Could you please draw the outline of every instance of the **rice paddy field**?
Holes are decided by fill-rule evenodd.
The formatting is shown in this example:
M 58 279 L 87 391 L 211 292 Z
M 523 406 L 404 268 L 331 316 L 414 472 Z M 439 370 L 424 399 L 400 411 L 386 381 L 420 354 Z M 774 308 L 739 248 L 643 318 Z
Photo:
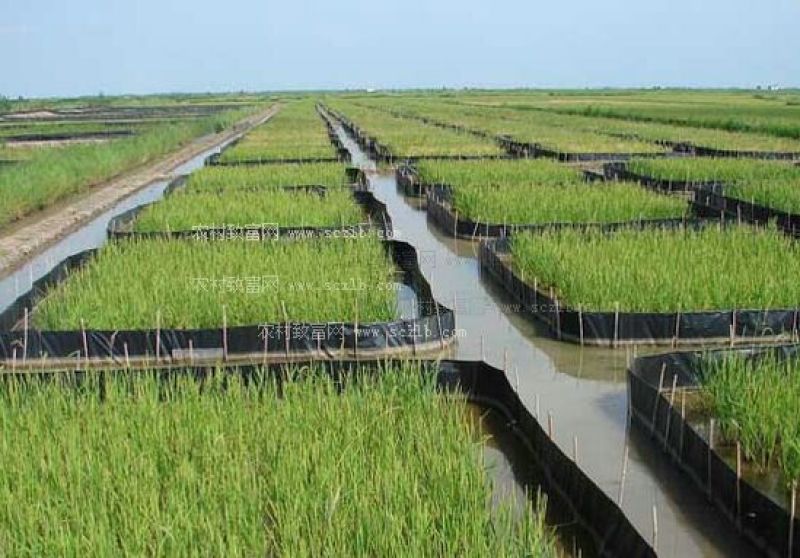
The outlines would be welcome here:
M 0 227 L 8 225 L 35 212 L 48 208 L 70 196 L 82 193 L 101 182 L 174 151 L 200 136 L 224 130 L 246 117 L 266 108 L 262 102 L 242 107 L 237 103 L 231 108 L 173 122 L 153 124 L 139 133 L 106 143 L 69 145 L 57 148 L 13 148 L 13 158 L 17 159 L 16 151 L 30 151 L 22 157 L 23 161 L 2 170 L 3 182 L 0 191 Z M 7 153 L 12 151 L 8 148 L 3 148 Z
M 717 181 L 724 185 L 723 192 L 725 196 L 764 206 L 788 213 L 800 214 L 800 167 L 777 162 L 745 160 L 703 159 L 688 159 L 664 161 L 632 161 L 630 165 L 631 170 L 639 174 L 668 179 L 699 181 Z
M 800 290 L 794 278 L 800 270 L 800 248 L 795 241 L 775 230 L 746 227 L 726 227 L 710 226 L 698 231 L 690 228 L 638 230 L 629 228 L 613 232 L 564 230 L 519 234 L 513 238 L 511 249 L 512 266 L 532 285 L 536 283 L 545 292 L 551 287 L 565 305 L 590 311 L 661 312 L 683 312 L 746 309 L 791 309 L 800 307 Z
M 800 410 L 800 366 L 795 358 L 779 359 L 774 356 L 769 356 L 758 359 L 747 359 L 740 355 L 734 354 L 716 359 L 707 359 L 701 365 L 701 383 L 702 407 L 705 413 L 718 419 L 724 441 L 729 444 L 739 441 L 745 458 L 762 472 L 777 467 L 783 475 L 785 489 L 800 480 L 800 425 L 796 419 Z
M 90 377 L 80 389 L 58 381 L 35 384 L 7 379 L 0 387 L 0 429 L 5 449 L 0 456 L 0 521 L 4 552 L 15 555 L 197 555 L 211 553 L 229 556 L 392 556 L 397 555 L 524 556 L 559 556 L 553 533 L 534 509 L 520 518 L 518 508 L 509 498 L 492 505 L 492 480 L 482 463 L 482 441 L 463 396 L 437 392 L 434 369 L 410 364 L 384 366 L 380 374 L 357 376 L 342 389 L 317 368 L 289 368 L 280 389 L 268 379 L 248 386 L 229 375 L 223 385 L 221 374 L 202 383 L 186 377 L 166 383 L 149 374 L 100 382 Z M 91 520 L 91 530 L 75 518 L 76 509 Z
M 354 200 L 352 193 L 343 187 L 319 193 L 314 191 L 277 189 L 269 191 L 241 191 L 234 196 L 216 193 L 191 193 L 179 192 L 168 197 L 163 201 L 149 207 L 137 216 L 133 230 L 140 232 L 171 231 L 189 231 L 204 227 L 246 226 L 256 224 L 256 226 L 269 225 L 284 227 L 341 227 L 366 222 L 367 217 Z
M 248 134 L 246 138 L 231 148 L 224 151 L 220 159 L 220 163 L 305 159 L 336 159 L 337 155 L 330 141 L 324 121 L 317 112 L 311 100 L 291 103 L 276 116 Z
M 417 166 L 421 180 L 426 183 L 450 185 L 452 190 L 452 207 L 459 215 L 476 222 L 510 224 L 586 223 L 608 223 L 647 219 L 670 219 L 686 216 L 688 208 L 684 200 L 657 194 L 632 183 L 587 183 L 580 171 L 547 160 L 519 160 L 515 161 L 422 161 Z
M 98 256 L 45 297 L 34 312 L 34 325 L 43 330 L 78 330 L 82 327 L 107 330 L 169 328 L 222 328 L 224 311 L 228 325 L 252 325 L 290 322 L 315 323 L 359 321 L 363 323 L 389 321 L 397 318 L 396 269 L 380 241 L 375 236 L 356 239 L 333 239 L 271 242 L 263 243 L 240 240 L 199 242 L 154 240 L 113 243 L 102 249 Z
M 358 126 L 361 131 L 386 146 L 395 158 L 405 158 L 461 156 L 499 156 L 504 153 L 494 141 L 467 133 L 445 129 L 436 126 L 394 116 L 385 112 L 368 108 L 354 103 L 332 102 L 330 106 L 343 114 Z
M 771 227 L 706 225 L 659 228 L 633 225 L 632 221 L 692 218 L 687 199 L 661 194 L 633 182 L 586 181 L 586 170 L 600 178 L 598 162 L 570 163 L 513 152 L 506 139 L 561 154 L 612 155 L 638 174 L 664 179 L 723 183 L 726 195 L 800 214 L 800 168 L 783 161 L 710 157 L 675 150 L 674 143 L 736 151 L 800 153 L 800 116 L 792 99 L 748 92 L 641 91 L 573 92 L 451 90 L 158 97 L 82 108 L 78 100 L 26 106 L 40 117 L 0 114 L 0 139 L 30 133 L 48 134 L 130 130 L 136 133 L 99 144 L 0 150 L 0 160 L 24 151 L 26 161 L 0 167 L 0 226 L 9 225 L 123 171 L 274 105 L 277 114 L 253 129 L 189 176 L 185 184 L 139 212 L 132 230 L 149 232 L 232 226 L 339 227 L 365 222 L 323 115 L 341 116 L 357 128 L 347 145 L 378 146 L 375 165 L 356 152 L 375 194 L 399 220 L 400 238 L 418 249 L 421 269 L 440 300 L 456 309 L 460 337 L 448 356 L 514 366 L 514 389 L 525 407 L 540 404 L 559 425 L 552 438 L 631 524 L 663 555 L 727 555 L 733 529 L 708 534 L 708 502 L 664 475 L 668 457 L 635 443 L 627 495 L 623 498 L 628 442 L 623 353 L 615 349 L 572 347 L 527 325 L 480 276 L 476 246 L 465 239 L 445 243 L 427 227 L 424 204 L 408 207 L 384 163 L 410 160 L 423 183 L 448 186 L 449 204 L 460 217 L 491 224 L 626 223 L 620 229 L 554 228 L 511 234 L 504 257 L 527 283 L 557 297 L 566 307 L 591 312 L 676 313 L 800 308 L 800 253 L 796 240 Z M 341 387 L 315 368 L 290 368 L 290 382 L 257 386 L 219 375 L 200 385 L 186 377 L 160 383 L 151 373 L 106 378 L 102 390 L 90 374 L 81 388 L 59 381 L 0 382 L 0 548 L 8 555 L 116 554 L 554 556 L 567 554 L 563 526 L 547 525 L 545 502 L 525 493 L 522 502 L 500 499 L 494 482 L 508 477 L 517 488 L 520 473 L 488 470 L 480 456 L 492 443 L 479 432 L 465 397 L 436 390 L 434 371 L 408 361 Z M 109 240 L 81 267 L 47 290 L 26 315 L 33 331 L 56 332 L 192 329 L 287 323 L 374 323 L 395 321 L 405 314 L 398 291 L 404 278 L 382 238 L 363 234 L 357 238 L 183 240 L 165 239 Z M 799 475 L 797 363 L 729 360 L 708 362 L 700 385 L 702 410 L 719 419 L 725 439 L 741 441 L 747 461 L 790 482 Z
M 649 154 L 663 153 L 668 150 L 664 146 L 634 138 L 618 137 L 572 126 L 564 125 L 563 119 L 539 112 L 489 108 L 478 108 L 461 105 L 428 105 L 418 108 L 404 109 L 407 115 L 429 118 L 436 122 L 454 124 L 468 130 L 476 131 L 493 136 L 506 136 L 518 142 L 536 144 L 553 151 L 565 153 L 613 153 L 626 154 L 630 153 Z
M 507 135 L 521 142 L 537 143 L 564 152 L 612 152 L 652 153 L 655 149 L 651 144 L 664 142 L 738 151 L 769 151 L 791 153 L 800 153 L 800 138 L 781 134 L 767 127 L 755 126 L 751 129 L 746 126 L 703 126 L 689 121 L 682 123 L 668 119 L 646 119 L 626 118 L 619 114 L 584 109 L 566 109 L 541 101 L 518 96 L 512 101 L 502 98 L 494 101 L 467 98 L 456 100 L 448 99 L 438 102 L 425 98 L 402 97 L 370 101 L 370 106 L 413 116 L 451 123 L 492 134 Z M 572 137 L 562 137 L 568 131 Z
M 191 174 L 184 189 L 192 193 L 235 193 L 240 190 L 266 190 L 291 186 L 312 185 L 330 187 L 343 186 L 346 182 L 344 166 L 338 163 L 322 163 L 295 163 L 230 167 L 218 166 L 207 166 Z

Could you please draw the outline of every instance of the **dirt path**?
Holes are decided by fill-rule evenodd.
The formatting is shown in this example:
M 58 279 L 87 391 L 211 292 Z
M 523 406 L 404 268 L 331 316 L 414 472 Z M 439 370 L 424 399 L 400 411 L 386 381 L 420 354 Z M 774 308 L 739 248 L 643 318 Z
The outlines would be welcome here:
M 67 199 L 53 207 L 24 218 L 0 231 L 0 277 L 6 276 L 34 255 L 58 241 L 98 215 L 112 207 L 121 200 L 156 181 L 168 178 L 175 168 L 203 152 L 240 135 L 274 115 L 281 107 L 276 105 L 269 109 L 243 120 L 224 132 L 200 137 L 181 149 L 144 166 L 133 169 L 91 188 L 87 191 Z

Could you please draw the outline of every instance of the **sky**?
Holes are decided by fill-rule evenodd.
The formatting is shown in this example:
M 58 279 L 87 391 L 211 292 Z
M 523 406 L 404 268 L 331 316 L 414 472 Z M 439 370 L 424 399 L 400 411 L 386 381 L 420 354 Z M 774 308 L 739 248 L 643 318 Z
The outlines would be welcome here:
M 800 0 L 560 0 L 491 0 L 409 0 L 397 1 L 340 0 L 329 2 L 302 0 L 134 0 L 0 0 L 0 95 L 30 97 L 163 92 L 258 91 L 297 89 L 488 87 L 566 88 L 675 86 L 692 87 L 751 87 L 762 85 L 800 86 Z

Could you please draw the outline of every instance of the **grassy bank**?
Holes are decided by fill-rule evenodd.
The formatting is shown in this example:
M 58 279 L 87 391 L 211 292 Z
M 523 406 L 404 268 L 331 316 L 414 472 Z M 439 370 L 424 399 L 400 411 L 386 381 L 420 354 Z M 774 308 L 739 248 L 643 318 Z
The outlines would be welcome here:
M 49 206 L 70 195 L 84 191 L 96 184 L 137 166 L 144 164 L 179 148 L 198 136 L 223 130 L 257 109 L 250 108 L 233 110 L 197 120 L 155 126 L 146 132 L 109 143 L 73 145 L 57 149 L 36 150 L 25 163 L 3 170 L 3 182 L 0 188 L 0 227 Z

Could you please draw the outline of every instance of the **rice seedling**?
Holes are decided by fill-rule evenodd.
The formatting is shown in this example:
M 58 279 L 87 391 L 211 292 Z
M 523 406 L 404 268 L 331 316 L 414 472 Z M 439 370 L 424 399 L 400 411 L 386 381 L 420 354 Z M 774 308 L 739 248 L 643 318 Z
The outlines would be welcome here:
M 232 194 L 203 193 L 189 194 L 180 192 L 148 207 L 138 215 L 133 229 L 140 232 L 161 231 L 186 231 L 195 230 L 199 227 L 223 227 L 227 225 L 245 226 L 253 224 L 260 225 L 268 224 L 283 227 L 338 227 L 366 222 L 366 217 L 361 209 L 355 202 L 351 193 L 344 189 L 332 189 L 322 195 L 313 192 L 277 190 L 262 192 L 243 191 Z
M 587 183 L 579 171 L 551 161 L 507 161 L 421 162 L 417 167 L 424 182 L 449 184 L 452 188 L 453 207 L 460 215 L 476 222 L 517 224 L 619 222 L 640 219 L 655 219 L 678 218 L 684 216 L 688 209 L 686 201 L 658 194 L 631 183 Z
M 701 387 L 707 411 L 718 420 L 724 438 L 730 441 L 739 441 L 745 458 L 763 470 L 777 465 L 783 474 L 787 487 L 794 481 L 800 480 L 800 422 L 796 419 L 800 413 L 800 368 L 796 359 L 780 360 L 774 356 L 767 356 L 757 359 L 746 359 L 739 355 L 732 355 L 719 359 L 708 359 L 701 362 Z
M 628 119 L 619 114 L 593 110 L 595 106 L 565 106 L 563 97 L 551 105 L 529 94 L 498 101 L 480 101 L 464 98 L 457 101 L 428 98 L 416 99 L 394 98 L 391 105 L 375 100 L 369 100 L 370 106 L 401 111 L 413 115 L 427 117 L 446 122 L 458 123 L 482 130 L 511 135 L 520 141 L 528 141 L 525 130 L 516 130 L 526 120 L 532 125 L 568 129 L 578 137 L 613 136 L 631 141 L 687 143 L 699 146 L 727 150 L 752 151 L 800 152 L 800 143 L 790 135 L 774 134 L 761 127 L 700 127 L 690 122 Z M 701 102 L 705 111 L 709 106 L 726 111 L 727 118 L 734 114 L 728 104 L 716 107 L 706 99 Z M 642 105 L 638 103 L 619 106 L 621 111 Z M 626 149 L 631 152 L 639 152 L 644 146 L 640 144 L 636 149 Z M 681 103 L 680 112 L 687 106 Z
M 38 210 L 43 209 L 68 196 L 82 191 L 123 171 L 145 163 L 159 156 L 174 150 L 198 136 L 226 128 L 255 110 L 250 108 L 223 112 L 209 117 L 189 121 L 155 126 L 146 132 L 109 143 L 72 145 L 58 149 L 35 149 L 27 161 L 3 170 L 3 186 L 0 190 L 0 227 Z
M 638 174 L 666 180 L 681 180 L 693 182 L 707 182 L 716 181 L 728 184 L 738 182 L 747 182 L 761 180 L 774 180 L 795 179 L 800 180 L 800 168 L 794 167 L 781 162 L 764 161 L 748 159 L 710 158 L 685 158 L 656 160 L 652 159 L 641 159 L 633 160 L 628 163 L 628 168 Z
M 33 326 L 43 330 L 77 330 L 83 326 L 93 329 L 153 329 L 159 322 L 162 328 L 219 328 L 222 324 L 224 307 L 228 325 L 255 325 L 265 323 L 300 322 L 313 323 L 358 321 L 362 323 L 389 321 L 397 318 L 396 270 L 382 243 L 375 236 L 356 239 L 314 239 L 299 241 L 254 242 L 245 240 L 191 241 L 138 240 L 108 244 L 89 263 L 47 294 L 33 312 Z
M 233 192 L 244 189 L 250 190 L 263 188 L 265 189 L 278 187 L 304 185 L 319 185 L 329 187 L 336 187 L 345 184 L 346 178 L 343 165 L 336 163 L 293 163 L 289 164 L 277 164 L 258 166 L 238 166 L 230 167 L 208 166 L 192 173 L 189 177 L 185 188 L 187 192 L 195 193 L 212 192 Z
M 538 144 L 542 147 L 556 152 L 573 153 L 657 153 L 666 151 L 666 148 L 647 141 L 630 138 L 615 137 L 566 125 L 562 119 L 541 111 L 522 111 L 505 109 L 501 110 L 464 106 L 450 105 L 445 108 L 437 105 L 435 109 L 425 110 L 416 109 L 415 114 L 429 117 L 439 121 L 455 124 L 464 128 L 482 132 L 496 136 L 508 136 L 519 142 Z
M 75 134 L 89 134 L 111 132 L 131 132 L 146 128 L 148 124 L 133 124 L 129 122 L 116 123 L 112 122 L 101 122 L 45 121 L 43 122 L 35 122 L 4 124 L 0 123 L 0 139 L 13 137 L 39 135 L 44 137 L 51 136 L 67 136 Z
M 331 142 L 324 121 L 317 113 L 311 102 L 296 102 L 288 105 L 270 120 L 248 133 L 243 140 L 221 153 L 220 162 L 233 163 L 241 161 L 330 158 L 336 158 L 336 153 Z
M 703 229 L 622 229 L 613 233 L 598 231 L 552 230 L 534 234 L 524 233 L 514 236 L 511 247 L 512 266 L 531 284 L 537 282 L 541 289 L 553 288 L 559 299 L 566 305 L 591 311 L 659 312 L 793 308 L 800 307 L 800 286 L 795 278 L 800 271 L 800 246 L 777 230 L 746 227 L 722 227 L 710 226 Z
M 408 158 L 446 156 L 498 156 L 503 153 L 499 145 L 488 139 L 482 138 L 466 133 L 445 129 L 432 125 L 409 119 L 395 117 L 384 112 L 348 103 L 334 102 L 331 107 L 342 112 L 357 124 L 364 133 L 376 139 L 388 148 L 392 155 L 399 158 Z
M 0 420 L 4 450 L 0 455 L 0 521 L 4 551 L 12 555 L 198 555 L 211 553 L 228 556 L 557 556 L 555 534 L 544 524 L 544 503 L 534 506 L 505 496 L 492 503 L 492 479 L 482 463 L 482 443 L 463 396 L 437 392 L 434 369 L 412 364 L 397 364 L 347 382 L 342 389 L 316 368 L 291 368 L 281 390 L 268 378 L 256 385 L 220 373 L 202 383 L 185 377 L 164 382 L 147 372 L 135 377 L 111 377 L 102 384 L 93 376 L 79 389 L 60 381 L 32 383 L 9 380 L 0 385 Z
M 631 163 L 631 169 L 638 173 L 659 177 L 670 178 L 674 177 L 683 180 L 715 180 L 724 183 L 724 195 L 791 213 L 800 213 L 800 168 L 783 163 L 747 160 L 691 159 L 668 161 L 636 161 Z

